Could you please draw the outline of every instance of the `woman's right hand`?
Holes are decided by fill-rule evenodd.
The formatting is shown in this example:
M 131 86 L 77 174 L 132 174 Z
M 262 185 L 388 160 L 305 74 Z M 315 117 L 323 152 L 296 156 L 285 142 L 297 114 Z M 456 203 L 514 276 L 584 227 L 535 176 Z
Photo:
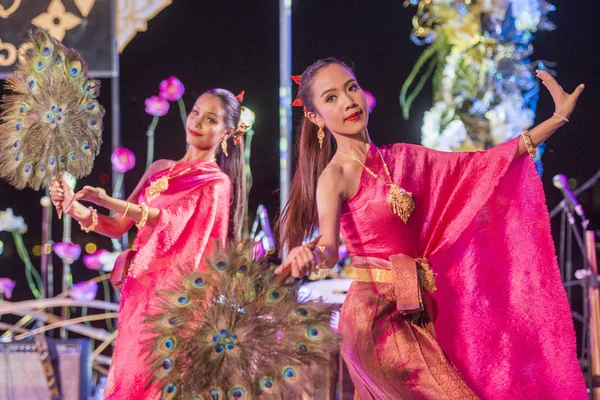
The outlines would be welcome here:
M 291 269 L 291 276 L 295 278 L 301 278 L 313 272 L 317 263 L 314 253 L 314 246 L 309 244 L 296 247 L 291 250 L 285 260 L 279 267 L 274 270 L 275 274 L 279 274 L 284 273 L 287 269 Z
M 63 178 L 60 183 L 56 180 L 52 180 L 51 184 L 49 188 L 51 200 L 56 209 L 58 213 L 66 212 L 64 207 L 70 205 L 71 205 L 74 194 L 73 190 L 65 179 Z

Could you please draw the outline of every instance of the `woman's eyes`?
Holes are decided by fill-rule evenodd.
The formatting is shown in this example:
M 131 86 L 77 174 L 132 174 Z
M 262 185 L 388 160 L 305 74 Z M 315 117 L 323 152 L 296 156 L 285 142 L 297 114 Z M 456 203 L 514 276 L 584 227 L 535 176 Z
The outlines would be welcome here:
M 354 92 L 358 90 L 358 86 L 357 84 L 353 84 L 349 86 L 347 90 L 350 92 Z M 331 95 L 326 98 L 326 102 L 330 102 L 334 101 L 337 97 L 336 95 Z
M 210 117 L 207 117 L 206 119 L 209 123 L 213 124 L 218 122 L 214 119 Z M 193 110 L 192 113 L 192 115 L 197 116 L 201 114 L 197 111 Z

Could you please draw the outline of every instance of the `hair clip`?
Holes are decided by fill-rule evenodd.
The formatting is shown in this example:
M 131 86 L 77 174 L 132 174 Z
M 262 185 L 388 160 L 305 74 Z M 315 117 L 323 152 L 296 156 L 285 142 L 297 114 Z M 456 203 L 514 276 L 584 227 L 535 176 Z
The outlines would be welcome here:
M 240 102 L 238 103 L 242 103 L 244 98 L 245 91 L 242 90 L 236 97 L 235 95 L 236 99 Z

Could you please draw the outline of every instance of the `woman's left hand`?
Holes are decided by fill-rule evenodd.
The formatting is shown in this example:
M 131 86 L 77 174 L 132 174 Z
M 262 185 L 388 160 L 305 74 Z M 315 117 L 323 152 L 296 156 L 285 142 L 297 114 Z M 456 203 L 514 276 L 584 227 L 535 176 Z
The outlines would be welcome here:
M 102 188 L 100 188 L 89 186 L 85 186 L 73 196 L 72 202 L 80 200 L 90 202 L 102 206 L 101 202 L 107 197 L 106 191 Z
M 550 73 L 544 70 L 538 70 L 535 72 L 549 91 L 555 104 L 555 113 L 565 118 L 569 118 L 575 107 L 577 101 L 585 87 L 582 83 L 570 94 L 566 93 Z

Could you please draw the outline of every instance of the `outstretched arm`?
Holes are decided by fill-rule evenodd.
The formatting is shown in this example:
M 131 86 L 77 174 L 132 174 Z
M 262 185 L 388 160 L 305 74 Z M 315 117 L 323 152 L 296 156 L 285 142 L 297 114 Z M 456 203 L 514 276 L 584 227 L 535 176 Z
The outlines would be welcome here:
M 555 79 L 547 71 L 541 70 L 537 70 L 537 75 L 542 81 L 543 85 L 549 90 L 555 105 L 555 111 L 553 116 L 531 129 L 529 133 L 535 148 L 547 140 L 556 130 L 566 123 L 565 119 L 568 119 L 573 111 L 577 101 L 584 89 L 584 85 L 580 84 L 573 93 L 569 94 L 565 92 Z M 515 160 L 528 152 L 523 137 L 521 137 L 517 151 L 515 155 Z
M 62 185 L 57 182 L 53 183 L 50 188 L 52 200 L 57 209 L 62 202 L 63 210 L 86 227 L 92 225 L 92 214 L 88 208 L 78 201 L 81 200 L 90 202 L 114 212 L 113 216 L 98 215 L 98 223 L 93 232 L 112 238 L 120 237 L 142 218 L 142 208 L 136 203 L 139 195 L 152 175 L 161 170 L 167 168 L 170 162 L 166 160 L 160 160 L 153 163 L 139 182 L 127 201 L 114 198 L 108 195 L 104 189 L 90 186 L 86 186 L 76 194 L 63 178 Z M 153 226 L 156 222 L 161 210 L 149 206 L 147 224 Z M 122 217 L 127 209 L 126 219 Z M 128 201 L 131 205 L 127 208 Z

